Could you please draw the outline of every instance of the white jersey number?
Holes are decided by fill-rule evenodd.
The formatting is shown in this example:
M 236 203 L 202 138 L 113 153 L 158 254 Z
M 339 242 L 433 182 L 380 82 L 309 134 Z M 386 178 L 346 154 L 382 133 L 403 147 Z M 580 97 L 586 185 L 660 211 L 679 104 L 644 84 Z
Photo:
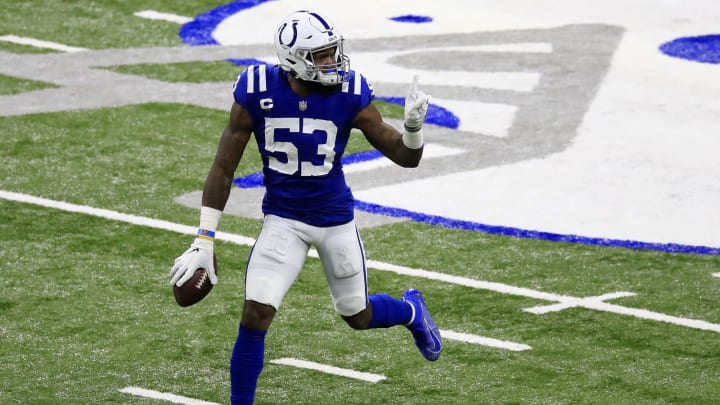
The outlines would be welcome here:
M 327 174 L 332 168 L 332 163 L 335 156 L 334 150 L 337 132 L 337 128 L 332 121 L 313 119 L 289 118 L 265 118 L 265 149 L 269 152 L 280 152 L 286 155 L 287 162 L 282 161 L 273 156 L 269 155 L 269 168 L 284 174 L 292 175 L 300 171 L 300 176 L 319 176 Z M 275 141 L 275 134 L 278 129 L 286 129 L 295 135 L 312 134 L 316 131 L 323 131 L 327 136 L 326 142 L 317 146 L 316 154 L 324 156 L 323 165 L 315 165 L 309 161 L 300 161 L 297 147 L 291 142 Z

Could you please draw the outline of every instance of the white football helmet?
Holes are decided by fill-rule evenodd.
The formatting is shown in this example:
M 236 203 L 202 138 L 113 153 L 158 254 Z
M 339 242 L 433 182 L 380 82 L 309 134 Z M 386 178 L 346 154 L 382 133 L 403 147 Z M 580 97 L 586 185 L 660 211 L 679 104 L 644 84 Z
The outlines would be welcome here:
M 274 40 L 277 54 L 282 68 L 302 80 L 320 83 L 329 86 L 338 84 L 348 80 L 349 64 L 349 59 L 343 52 L 343 37 L 337 33 L 333 24 L 327 19 L 314 12 L 302 10 L 293 13 L 284 18 L 277 28 Z M 313 53 L 335 47 L 335 64 L 317 65 L 313 59 Z

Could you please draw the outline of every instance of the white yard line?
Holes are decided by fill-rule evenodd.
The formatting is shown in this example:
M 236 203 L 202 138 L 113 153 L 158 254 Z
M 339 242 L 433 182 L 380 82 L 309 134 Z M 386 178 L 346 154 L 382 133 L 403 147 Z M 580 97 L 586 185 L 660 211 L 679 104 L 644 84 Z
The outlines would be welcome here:
M 566 300 L 562 302 L 554 304 L 534 307 L 525 309 L 526 312 L 537 314 L 543 314 L 551 312 L 555 312 L 570 308 L 578 307 L 601 302 L 604 302 L 605 300 L 619 298 L 633 296 L 637 294 L 630 292 L 616 292 L 599 296 L 580 298 L 573 300 Z
M 69 53 L 86 51 L 89 49 L 70 46 L 55 42 L 41 40 L 33 38 L 16 36 L 17 35 L 4 35 L 0 37 L 0 41 L 8 42 L 23 45 L 27 45 L 39 48 L 51 49 Z
M 184 24 L 189 22 L 194 19 L 187 17 L 169 13 L 160 12 L 153 10 L 144 10 L 137 12 L 133 13 L 133 15 L 143 18 L 154 20 L 158 20 L 176 23 L 180 24 Z
M 279 359 L 268 361 L 273 364 L 284 365 L 298 368 L 314 370 L 328 374 L 335 375 L 372 383 L 376 383 L 384 380 L 388 378 L 383 375 L 357 371 L 294 358 L 280 358 Z M 177 404 L 190 405 L 220 405 L 216 403 L 200 400 L 168 393 L 131 386 L 119 390 L 120 392 L 140 397 L 161 400 Z
M 69 53 L 87 51 L 87 48 L 76 47 L 67 45 L 61 43 L 14 35 L 0 35 L 0 41 L 31 46 L 38 48 L 50 49 Z M 182 24 L 188 23 L 193 20 L 192 18 L 169 13 L 165 13 L 152 10 L 145 10 L 134 13 L 134 15 L 143 18 L 154 20 L 158 20 Z
M 468 343 L 514 351 L 523 351 L 532 349 L 532 346 L 501 340 L 475 335 L 457 332 L 450 330 L 441 330 L 441 335 L 444 340 L 454 340 Z
M 194 234 L 198 231 L 196 226 L 188 226 L 161 220 L 121 213 L 116 211 L 101 209 L 80 205 L 36 197 L 30 195 L 4 191 L 0 189 L 0 198 L 42 206 L 50 208 L 59 209 L 65 211 L 85 214 L 117 221 L 185 234 Z M 218 232 L 216 235 L 216 239 L 228 241 L 241 245 L 253 246 L 255 239 L 233 234 Z
M 120 392 L 145 398 L 156 399 L 174 403 L 176 404 L 191 405 L 219 405 L 221 404 L 186 397 L 173 394 L 150 390 L 138 387 L 134 387 L 130 386 L 119 390 Z
M 355 379 L 368 382 L 375 383 L 386 379 L 386 377 L 382 375 L 356 371 L 322 364 L 319 363 L 291 358 L 282 358 L 275 360 L 271 360 L 270 363 L 291 366 L 305 369 L 309 369 L 326 373 Z
M 720 333 L 720 324 L 715 324 L 704 321 L 673 316 L 642 309 L 625 307 L 602 302 L 607 296 L 596 297 L 590 300 L 569 296 L 543 292 L 500 283 L 477 280 L 459 276 L 449 275 L 421 269 L 416 269 L 372 260 L 368 260 L 367 265 L 373 269 L 392 272 L 398 274 L 440 281 L 472 288 L 487 290 L 505 294 L 521 296 L 564 304 L 568 307 L 577 306 L 600 311 L 608 312 L 683 326 L 695 329 L 704 330 Z M 166 221 L 120 213 L 116 211 L 101 209 L 41 198 L 30 195 L 0 190 L 0 198 L 8 200 L 27 203 L 66 211 L 86 214 L 129 223 L 191 235 L 196 233 L 197 227 L 178 224 Z M 241 245 L 252 246 L 255 240 L 249 237 L 222 232 L 217 232 L 216 239 L 232 242 Z M 316 251 L 310 250 L 309 256 L 318 257 Z

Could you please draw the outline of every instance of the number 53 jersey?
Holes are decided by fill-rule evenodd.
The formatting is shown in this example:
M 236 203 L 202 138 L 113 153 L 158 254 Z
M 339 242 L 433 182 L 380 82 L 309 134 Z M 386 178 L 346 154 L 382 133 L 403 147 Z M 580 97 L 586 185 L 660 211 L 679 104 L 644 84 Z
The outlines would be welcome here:
M 337 86 L 321 88 L 306 97 L 300 97 L 291 89 L 286 72 L 278 66 L 262 65 L 251 65 L 239 75 L 233 89 L 234 100 L 250 113 L 254 135 L 262 158 L 265 192 L 262 205 L 264 215 L 271 214 L 300 221 L 311 225 L 325 227 L 345 224 L 354 218 L 354 199 L 343 174 L 341 159 L 347 145 L 355 116 L 374 99 L 373 88 L 360 73 L 350 70 L 347 81 Z

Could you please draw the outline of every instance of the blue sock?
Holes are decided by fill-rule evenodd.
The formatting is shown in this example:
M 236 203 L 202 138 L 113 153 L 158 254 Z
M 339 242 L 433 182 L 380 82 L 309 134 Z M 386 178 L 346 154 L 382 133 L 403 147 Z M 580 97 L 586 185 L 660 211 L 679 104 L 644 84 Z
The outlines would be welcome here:
M 247 329 L 244 326 L 240 325 L 238 336 L 231 356 L 230 367 L 231 393 L 230 401 L 232 405 L 245 405 L 253 403 L 258 379 L 263 367 L 264 359 L 264 350 L 265 336 L 268 331 Z
M 398 325 L 406 325 L 411 321 L 413 310 L 409 303 L 392 297 L 387 294 L 382 293 L 369 296 L 369 300 L 372 306 L 372 317 L 367 329 L 378 328 L 386 328 Z

